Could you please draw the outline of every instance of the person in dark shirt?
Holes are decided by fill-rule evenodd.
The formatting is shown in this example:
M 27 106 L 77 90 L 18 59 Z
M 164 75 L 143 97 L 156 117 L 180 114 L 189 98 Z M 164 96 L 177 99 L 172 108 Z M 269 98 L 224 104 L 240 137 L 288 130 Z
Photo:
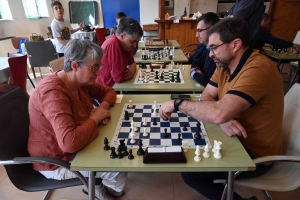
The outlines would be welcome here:
M 271 18 L 267 13 L 263 13 L 263 18 L 260 25 L 259 34 L 257 44 L 258 49 L 262 52 L 262 48 L 265 44 L 266 43 L 270 44 L 279 48 L 287 48 L 292 47 L 297 48 L 298 52 L 300 48 L 300 46 L 299 44 L 295 44 L 289 41 L 284 40 L 276 37 L 271 34 L 268 30 L 270 25 L 271 19 Z
M 191 77 L 195 80 L 200 84 L 204 86 L 206 86 L 215 70 L 216 66 L 215 62 L 209 56 L 209 50 L 206 49 L 206 43 L 207 31 L 215 24 L 219 21 L 218 17 L 215 13 L 211 12 L 207 12 L 209 13 L 203 14 L 199 19 L 198 17 L 197 30 L 196 37 L 203 43 L 199 44 L 198 54 L 193 60 L 191 67 Z
M 117 24 L 116 24 L 112 27 L 110 31 L 110 35 L 111 35 L 115 34 L 120 20 L 123 16 L 125 19 L 126 15 L 124 12 L 118 12 L 116 18 L 116 20 Z

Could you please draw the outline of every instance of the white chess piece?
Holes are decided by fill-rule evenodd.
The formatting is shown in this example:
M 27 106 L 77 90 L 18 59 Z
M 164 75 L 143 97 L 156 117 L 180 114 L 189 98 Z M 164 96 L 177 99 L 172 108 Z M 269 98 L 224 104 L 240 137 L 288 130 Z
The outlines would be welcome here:
M 132 104 L 132 100 L 129 100 L 129 106 L 127 107 L 132 108 L 133 107 Z
M 208 144 L 207 143 L 204 149 L 205 152 L 203 153 L 203 157 L 207 158 L 210 157 Z
M 216 144 L 217 142 L 218 141 L 214 140 L 214 144 L 212 150 L 212 152 L 215 152 L 216 150 Z
M 184 64 L 182 67 L 183 70 L 185 70 Z
M 195 153 L 196 157 L 195 155 L 194 159 L 196 162 L 200 162 L 201 160 L 201 156 L 200 158 L 201 153 L 200 150 L 200 146 L 198 145 L 197 144 Z
M 132 119 L 131 124 L 131 128 L 130 137 L 134 136 L 132 137 L 134 137 L 135 133 L 134 127 L 134 123 Z
M 143 121 L 143 125 L 146 126 L 147 124 L 146 118 L 144 116 Z
M 153 110 L 152 116 L 157 116 L 157 109 L 156 108 L 154 109 Z
M 134 126 L 134 130 L 135 132 L 139 130 L 138 129 L 136 123 L 134 123 L 133 126 Z
M 157 109 L 158 108 L 157 105 L 156 101 L 154 101 L 153 108 L 153 109 Z
M 148 129 L 144 128 L 143 136 L 146 137 L 148 136 L 147 130 Z
M 143 79 L 142 75 L 142 71 L 140 71 L 139 77 L 139 81 L 142 81 Z
M 188 150 L 187 143 L 189 142 L 186 140 L 182 140 L 182 147 L 184 152 L 187 152 Z
M 144 78 L 144 82 L 147 83 L 148 82 L 148 78 L 145 74 Z
M 214 156 L 217 160 L 218 159 L 222 158 L 222 155 L 220 151 L 221 149 L 222 142 L 218 141 L 217 141 L 215 145 L 215 149 Z
M 136 142 L 133 135 L 131 137 L 130 143 L 133 144 Z

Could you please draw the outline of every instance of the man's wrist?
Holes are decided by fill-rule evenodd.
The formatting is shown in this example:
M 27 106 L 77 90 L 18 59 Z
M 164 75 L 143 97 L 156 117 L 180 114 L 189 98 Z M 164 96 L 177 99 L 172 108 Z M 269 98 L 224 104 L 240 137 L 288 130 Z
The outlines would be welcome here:
M 179 111 L 179 108 L 180 104 L 186 99 L 175 99 L 174 104 L 174 109 L 175 111 Z

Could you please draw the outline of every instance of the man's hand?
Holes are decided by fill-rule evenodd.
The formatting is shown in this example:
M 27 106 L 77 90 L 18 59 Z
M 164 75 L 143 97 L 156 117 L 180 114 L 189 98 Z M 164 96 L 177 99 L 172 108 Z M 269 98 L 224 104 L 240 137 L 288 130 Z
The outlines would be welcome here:
M 225 123 L 221 124 L 220 125 L 221 129 L 227 134 L 225 135 L 232 136 L 236 136 L 234 135 L 243 136 L 245 138 L 247 138 L 247 134 L 243 126 L 236 120 L 231 120 Z
M 171 115 L 174 110 L 174 100 L 169 100 L 171 101 L 164 102 L 161 106 L 159 111 L 160 117 L 164 119 L 165 120 L 167 120 L 171 118 Z
M 191 68 L 191 72 L 194 71 L 196 71 L 196 73 L 203 74 L 203 72 L 198 68 Z
M 133 68 L 130 67 L 126 69 L 125 70 L 125 80 L 129 80 L 132 79 L 135 73 L 135 67 L 131 67 Z
M 79 28 L 81 28 L 79 30 L 83 29 L 86 25 L 84 24 L 86 23 L 82 22 L 79 24 Z

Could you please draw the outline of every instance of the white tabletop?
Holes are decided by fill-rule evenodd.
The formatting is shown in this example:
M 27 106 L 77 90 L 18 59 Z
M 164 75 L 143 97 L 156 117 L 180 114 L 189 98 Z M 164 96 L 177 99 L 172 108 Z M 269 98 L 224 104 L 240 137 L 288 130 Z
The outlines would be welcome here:
M 78 31 L 72 34 L 72 36 L 73 39 L 86 39 L 83 37 L 88 37 L 90 41 L 93 41 L 94 36 L 95 38 L 96 32 L 94 31 L 87 32 L 83 31 Z
M 0 57 L 0 83 L 1 83 L 8 80 L 10 76 L 10 73 L 8 61 L 8 57 Z

